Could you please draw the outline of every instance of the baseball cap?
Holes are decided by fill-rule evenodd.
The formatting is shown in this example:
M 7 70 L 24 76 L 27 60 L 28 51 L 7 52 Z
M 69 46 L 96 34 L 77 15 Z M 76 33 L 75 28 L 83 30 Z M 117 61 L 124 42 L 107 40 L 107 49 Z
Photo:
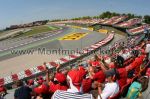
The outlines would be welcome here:
M 66 81 L 66 76 L 64 74 L 60 73 L 56 73 L 55 75 L 55 79 L 60 83 L 62 83 Z

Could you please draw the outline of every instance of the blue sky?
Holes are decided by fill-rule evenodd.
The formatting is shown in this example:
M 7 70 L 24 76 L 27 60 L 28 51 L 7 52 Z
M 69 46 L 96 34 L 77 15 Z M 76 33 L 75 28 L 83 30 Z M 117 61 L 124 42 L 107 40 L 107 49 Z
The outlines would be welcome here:
M 150 5 L 150 0 L 0 0 L 0 28 L 4 28 L 7 26 L 14 24 L 18 24 L 35 21 L 35 20 L 50 19 L 65 18 L 69 18 L 83 16 L 89 15 L 91 16 L 98 15 L 103 12 L 106 11 L 111 11 L 123 13 L 129 13 L 127 12 L 133 13 L 138 15 L 142 15 L 149 14 L 150 16 L 150 8 L 149 3 Z

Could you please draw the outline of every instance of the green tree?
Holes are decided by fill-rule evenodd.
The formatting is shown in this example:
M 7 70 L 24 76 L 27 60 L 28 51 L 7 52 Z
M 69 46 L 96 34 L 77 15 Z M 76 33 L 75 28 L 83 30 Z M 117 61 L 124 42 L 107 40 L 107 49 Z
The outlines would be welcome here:
M 144 18 L 144 22 L 148 24 L 150 24 L 150 15 L 145 15 Z

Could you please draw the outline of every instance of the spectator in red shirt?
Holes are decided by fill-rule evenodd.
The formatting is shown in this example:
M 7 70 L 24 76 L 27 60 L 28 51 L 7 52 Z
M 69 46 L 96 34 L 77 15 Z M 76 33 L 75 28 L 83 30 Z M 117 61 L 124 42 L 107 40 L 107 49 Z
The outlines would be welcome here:
M 50 81 L 49 84 L 49 91 L 53 93 L 57 90 L 62 90 L 66 91 L 68 88 L 68 86 L 66 84 L 66 76 L 64 74 L 60 73 L 56 73 L 55 75 L 54 82 Z
M 118 71 L 116 78 L 117 76 L 119 86 L 121 87 L 125 85 L 127 82 L 127 78 L 128 74 L 126 68 L 122 65 L 124 64 L 124 60 L 123 57 L 119 56 L 117 56 L 115 63 L 116 69 L 117 67 L 117 73 Z
M 127 82 L 127 71 L 125 67 L 123 66 L 124 62 L 124 58 L 120 56 L 117 56 L 115 60 L 114 58 L 114 64 L 117 70 L 116 71 L 116 77 L 118 81 L 118 83 L 120 87 L 124 86 Z M 107 70 L 105 67 L 103 70 L 107 71 Z M 103 65 L 103 67 L 104 67 L 104 66 Z M 108 67 L 108 66 L 107 65 L 107 67 Z
M 66 81 L 66 76 L 62 73 L 61 73 L 59 69 L 60 65 L 56 68 L 56 73 L 54 77 L 54 79 L 52 75 L 50 77 L 50 73 L 47 67 L 46 68 L 46 64 L 44 64 L 44 65 L 46 69 L 45 72 L 46 70 L 46 80 L 49 86 L 49 92 L 53 94 L 56 90 L 65 90 L 65 92 L 68 88 Z

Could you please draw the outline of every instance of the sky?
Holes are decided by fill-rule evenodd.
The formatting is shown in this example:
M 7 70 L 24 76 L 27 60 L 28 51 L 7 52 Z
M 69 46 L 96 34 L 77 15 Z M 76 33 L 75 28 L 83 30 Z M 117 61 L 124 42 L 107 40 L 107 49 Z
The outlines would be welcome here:
M 117 12 L 122 13 L 133 13 L 137 15 L 150 15 L 150 8 L 149 3 L 150 5 L 150 0 L 0 0 L 0 29 L 1 29 L 14 24 L 21 24 L 30 22 L 38 20 L 51 19 L 49 20 L 54 19 L 62 18 L 62 19 L 66 18 L 70 18 L 84 16 L 93 16 L 101 14 L 102 12 L 109 11 Z

